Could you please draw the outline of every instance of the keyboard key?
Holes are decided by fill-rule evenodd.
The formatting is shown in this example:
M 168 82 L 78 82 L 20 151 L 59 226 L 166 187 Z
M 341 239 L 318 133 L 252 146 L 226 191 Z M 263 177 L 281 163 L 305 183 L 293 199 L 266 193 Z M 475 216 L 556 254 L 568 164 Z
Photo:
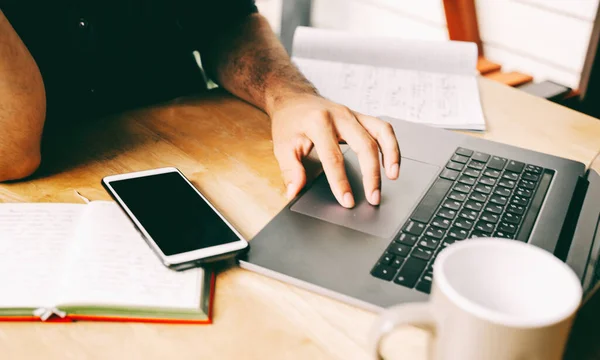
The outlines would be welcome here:
M 492 233 L 494 229 L 495 225 L 491 223 L 483 221 L 479 221 L 475 226 L 475 230 L 479 230 L 481 232 L 488 233 Z
M 466 202 L 465 207 L 467 209 L 472 210 L 478 212 L 483 208 L 483 204 L 479 202 L 471 200 L 470 200 Z
M 404 225 L 403 231 L 410 234 L 418 236 L 420 236 L 424 230 L 426 225 L 421 223 L 409 220 L 405 226 Z
M 395 242 L 394 242 L 388 247 L 387 251 L 391 254 L 398 256 L 405 257 L 407 257 L 410 252 L 411 247 L 403 244 L 399 244 Z
M 419 242 L 420 243 L 418 243 L 420 247 L 428 249 L 435 250 L 440 243 L 441 239 L 436 239 L 425 236 L 423 236 Z
M 525 172 L 522 176 L 523 179 L 526 180 L 537 182 L 539 180 L 539 176 L 536 174 L 529 172 Z
M 500 172 L 498 170 L 492 169 L 488 167 L 484 172 L 484 175 L 490 177 L 494 178 L 498 178 L 500 176 Z
M 411 288 L 415 285 L 421 274 L 426 267 L 427 262 L 420 259 L 411 257 L 405 262 L 397 276 L 394 280 L 395 283 Z
M 432 283 L 430 282 L 424 281 L 422 280 L 418 282 L 415 288 L 419 291 L 423 292 L 424 293 L 430 294 L 431 290 Z
M 421 277 L 421 280 L 424 281 L 431 283 L 433 280 L 433 275 L 430 273 L 426 271 Z
M 441 239 L 444 235 L 446 230 L 433 227 L 430 226 L 425 232 L 425 236 L 432 237 L 430 238 Z
M 466 164 L 469 159 L 468 157 L 461 155 L 455 154 L 451 159 L 451 160 L 459 163 Z
M 495 214 L 501 214 L 503 210 L 503 206 L 501 206 L 494 204 L 487 204 L 484 210 Z
M 519 175 L 515 173 L 511 172 L 505 172 L 502 177 L 504 179 L 515 181 L 517 181 L 519 177 Z
M 463 174 L 469 176 L 477 178 L 482 173 L 480 172 L 482 171 L 471 168 L 467 168 L 464 172 Z
M 466 200 L 466 194 L 455 191 L 452 191 L 448 197 L 453 200 L 462 202 L 462 201 Z
M 507 196 L 505 197 L 511 196 L 509 195 L 513 193 L 509 189 L 498 186 L 494 191 L 494 195 L 495 194 L 502 196 Z
M 488 196 L 479 192 L 473 192 L 469 198 L 472 200 L 479 202 L 486 202 L 488 197 Z
M 438 249 L 440 252 L 448 246 L 452 244 L 456 241 L 456 239 L 450 238 L 447 237 L 445 240 L 443 240 L 439 248 Z
M 411 216 L 411 219 L 425 223 L 428 223 L 442 201 L 453 184 L 453 182 L 449 180 L 441 178 L 438 178 L 429 189 Z
M 392 280 L 397 271 L 397 269 L 387 265 L 382 264 L 378 264 L 372 271 L 371 274 L 376 277 L 384 280 L 388 281 Z
M 538 166 L 532 165 L 527 165 L 527 166 L 525 170 L 529 172 L 531 172 L 535 174 L 541 174 L 543 170 L 544 169 Z
M 512 180 L 505 179 L 503 178 L 498 182 L 498 186 L 504 187 L 507 188 L 512 189 L 516 186 L 516 182 Z
M 394 241 L 408 246 L 413 246 L 416 242 L 418 238 L 418 236 L 413 235 L 402 232 Z
M 507 208 L 507 212 L 509 212 L 518 215 L 523 215 L 524 211 L 524 207 L 519 205 L 514 204 L 510 203 Z
M 420 247 L 415 247 L 412 253 L 411 254 L 411 258 L 416 258 L 428 261 L 429 260 L 430 260 L 434 252 L 430 249 L 428 249 Z
M 469 220 L 462 218 L 457 220 L 456 220 L 454 224 L 455 227 L 466 230 L 470 230 L 473 227 L 474 221 Z
M 498 231 L 505 232 L 505 233 L 512 234 L 516 233 L 517 227 L 515 224 L 505 223 L 507 222 L 501 222 L 498 227 Z
M 456 151 L 455 153 L 459 155 L 460 155 L 468 157 L 472 156 L 473 152 L 473 150 L 463 148 L 459 147 Z
M 501 187 L 496 187 L 495 191 L 494 189 L 494 194 L 507 197 L 511 195 L 511 190 L 507 188 Z
M 457 184 L 454 186 L 454 190 L 460 192 L 467 194 L 470 193 L 472 187 L 464 184 Z
M 394 255 L 387 252 L 382 256 L 382 257 L 379 262 L 380 264 L 389 265 L 391 264 L 394 259 Z
M 473 160 L 471 160 L 468 165 L 469 168 L 472 168 L 478 170 L 484 170 L 482 169 L 486 166 L 485 165 L 484 163 Z
M 527 213 L 524 217 L 519 232 L 519 233 L 514 237 L 520 241 L 527 242 L 529 238 L 539 212 L 540 211 L 547 192 L 550 186 L 554 172 L 550 171 L 543 171 L 540 176 L 541 176 L 535 195 L 531 198 L 531 202 Z
M 452 227 L 448 232 L 448 237 L 449 237 L 460 240 L 466 239 L 468 235 L 468 233 L 466 230 L 456 227 Z
M 494 233 L 494 237 L 502 238 L 513 239 L 514 239 L 514 234 L 510 234 L 502 231 L 497 231 Z
M 465 219 L 472 221 L 475 221 L 477 218 L 479 214 L 480 213 L 470 210 L 464 210 L 460 212 L 459 217 Z
M 440 175 L 440 177 L 448 180 L 455 181 L 458 177 L 460 173 L 457 171 L 446 168 L 447 169 L 444 169 Z
M 458 181 L 463 184 L 469 185 L 470 186 L 474 185 L 476 180 L 475 178 L 463 175 L 463 177 L 462 175 Z
M 440 209 L 440 211 L 436 214 L 439 216 L 446 219 L 453 220 L 456 215 L 456 211 L 450 209 L 442 208 L 444 209 Z
M 487 185 L 481 184 L 477 184 L 474 190 L 480 192 L 484 194 L 490 194 L 492 190 L 492 187 Z
M 405 258 L 396 256 L 392 262 L 389 266 L 393 267 L 394 268 L 399 269 L 401 265 L 402 265 L 405 260 Z
M 484 232 L 480 230 L 474 230 L 471 235 L 473 237 L 491 237 L 491 234 L 487 232 Z
M 431 292 L 432 283 L 422 280 L 420 280 L 415 287 L 415 289 L 421 292 L 428 294 L 432 293 Z
M 513 160 L 509 160 L 505 170 L 520 174 L 522 172 L 525 165 L 526 164 Z
M 499 221 L 499 215 L 491 213 L 492 212 L 485 212 L 481 214 L 480 220 L 481 220 L 495 224 Z
M 529 198 L 516 195 L 511 199 L 511 203 L 514 204 L 522 206 L 527 206 L 528 202 L 529 202 Z
M 457 171 L 462 171 L 465 165 L 463 164 L 451 161 L 449 161 L 446 166 L 446 168 Z
M 431 262 L 425 271 L 425 273 L 429 273 L 433 274 L 433 272 L 434 262 Z
M 479 183 L 486 185 L 493 186 L 496 184 L 496 180 L 493 178 L 483 176 L 479 181 Z
M 507 197 L 495 194 L 490 197 L 490 202 L 491 202 L 498 205 L 504 206 L 508 202 L 508 198 Z
M 481 162 L 486 163 L 490 157 L 490 155 L 480 152 L 475 152 L 472 157 L 472 159 L 478 162 Z
M 451 222 L 450 220 L 437 216 L 432 220 L 431 225 L 435 226 L 435 227 L 443 229 L 447 229 L 450 226 Z
M 536 183 L 532 181 L 525 180 L 521 180 L 518 185 L 518 186 L 526 189 L 533 190 L 535 189 Z
M 515 193 L 515 194 L 522 197 L 530 198 L 532 195 L 532 191 L 528 189 L 518 187 Z
M 447 200 L 443 203 L 442 207 L 447 208 L 453 210 L 457 210 L 461 207 L 461 203 L 457 201 L 451 200 Z
M 502 220 L 507 223 L 509 223 L 517 225 L 521 222 L 522 218 L 522 216 L 514 214 L 510 212 L 506 212 L 508 213 L 505 213 Z
M 491 160 L 488 163 L 488 167 L 497 170 L 503 170 L 504 167 L 507 161 L 507 159 L 495 156 L 492 156 Z

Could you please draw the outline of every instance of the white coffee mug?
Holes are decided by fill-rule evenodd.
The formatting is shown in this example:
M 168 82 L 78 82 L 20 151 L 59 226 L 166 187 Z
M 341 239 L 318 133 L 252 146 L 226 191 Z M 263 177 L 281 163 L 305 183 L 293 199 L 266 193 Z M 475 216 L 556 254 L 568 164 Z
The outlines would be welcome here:
M 434 264 L 432 290 L 429 302 L 399 305 L 384 311 L 373 330 L 373 348 L 377 358 L 381 358 L 380 345 L 384 337 L 401 325 L 415 325 L 432 331 L 429 353 L 432 359 L 487 360 L 546 360 L 561 359 L 575 313 L 581 303 L 582 289 L 579 279 L 567 265 L 545 250 L 514 240 L 481 238 L 467 240 L 451 245 L 440 253 Z

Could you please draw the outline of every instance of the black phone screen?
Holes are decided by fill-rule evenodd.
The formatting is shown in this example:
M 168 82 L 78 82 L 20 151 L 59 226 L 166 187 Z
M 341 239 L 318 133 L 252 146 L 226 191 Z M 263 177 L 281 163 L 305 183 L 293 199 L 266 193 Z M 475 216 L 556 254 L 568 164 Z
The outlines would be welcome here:
M 111 181 L 110 185 L 164 254 L 168 256 L 238 241 L 238 237 L 211 207 L 188 183 L 179 173 L 175 172 L 165 173 L 136 178 Z

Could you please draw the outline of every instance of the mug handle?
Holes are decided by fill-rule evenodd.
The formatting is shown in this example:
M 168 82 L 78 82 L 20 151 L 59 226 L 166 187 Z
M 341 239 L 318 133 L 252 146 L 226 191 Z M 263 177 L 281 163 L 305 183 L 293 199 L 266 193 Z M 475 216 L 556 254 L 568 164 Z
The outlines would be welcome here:
M 380 355 L 380 346 L 383 339 L 397 327 L 403 325 L 415 325 L 432 332 L 435 327 L 435 321 L 430 311 L 430 305 L 426 302 L 420 303 L 412 303 L 395 306 L 385 310 L 379 318 L 373 328 L 372 335 L 372 341 L 375 359 L 383 359 Z

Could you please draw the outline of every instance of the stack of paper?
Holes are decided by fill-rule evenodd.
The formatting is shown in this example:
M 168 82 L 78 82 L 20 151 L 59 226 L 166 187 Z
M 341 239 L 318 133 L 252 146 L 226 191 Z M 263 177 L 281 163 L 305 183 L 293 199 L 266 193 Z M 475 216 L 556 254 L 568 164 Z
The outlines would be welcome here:
M 477 79 L 477 47 L 474 43 L 454 42 L 414 41 L 388 37 L 371 37 L 313 28 L 299 27 L 294 35 L 293 60 L 304 74 L 316 87 L 322 95 L 334 101 L 345 105 L 358 112 L 374 116 L 390 116 L 396 118 L 449 129 L 485 130 L 485 123 L 480 101 Z

